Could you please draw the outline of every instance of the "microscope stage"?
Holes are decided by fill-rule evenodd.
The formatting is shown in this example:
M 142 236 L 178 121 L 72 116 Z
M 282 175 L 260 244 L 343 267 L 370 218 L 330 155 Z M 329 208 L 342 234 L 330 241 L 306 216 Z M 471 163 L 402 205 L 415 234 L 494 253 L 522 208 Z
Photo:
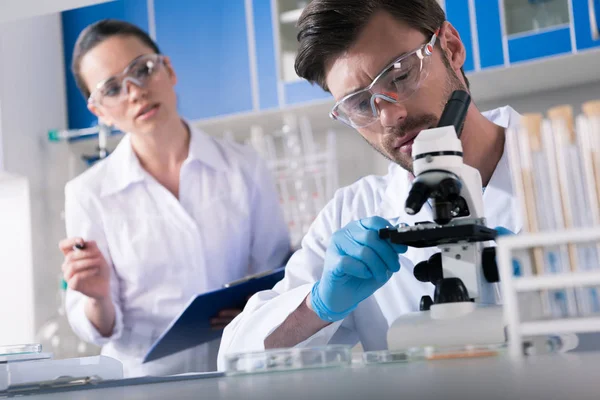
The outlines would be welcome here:
M 409 227 L 380 229 L 379 234 L 380 238 L 387 239 L 396 244 L 403 244 L 412 247 L 421 248 L 438 246 L 448 244 L 478 242 L 494 240 L 497 235 L 496 231 L 483 225 L 473 224 L 442 226 L 430 223 Z

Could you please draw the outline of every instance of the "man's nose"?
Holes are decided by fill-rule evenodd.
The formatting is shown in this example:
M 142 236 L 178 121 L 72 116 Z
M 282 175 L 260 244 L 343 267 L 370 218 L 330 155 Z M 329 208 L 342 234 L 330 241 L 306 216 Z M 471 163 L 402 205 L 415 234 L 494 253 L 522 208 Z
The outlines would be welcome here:
M 393 127 L 398 126 L 399 122 L 403 121 L 407 116 L 407 109 L 403 104 L 396 101 L 397 97 L 396 93 L 381 93 L 373 96 L 372 101 L 373 106 L 379 114 L 380 122 L 383 127 Z

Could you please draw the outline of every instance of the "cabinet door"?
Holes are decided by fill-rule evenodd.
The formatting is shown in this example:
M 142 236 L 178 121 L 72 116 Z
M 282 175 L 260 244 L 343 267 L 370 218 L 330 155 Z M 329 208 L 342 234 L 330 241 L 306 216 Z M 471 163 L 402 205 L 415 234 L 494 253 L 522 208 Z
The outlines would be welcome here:
M 582 50 L 600 46 L 600 0 L 572 0 L 572 5 L 576 46 L 578 50 Z
M 477 24 L 478 45 L 480 64 L 481 69 L 492 67 L 503 66 L 505 63 L 503 39 L 499 1 L 495 0 L 474 0 L 476 20 Z
M 163 53 L 171 58 L 178 80 L 176 90 L 180 102 L 179 109 L 183 117 L 193 120 L 249 111 L 253 110 L 246 16 L 244 0 L 176 0 L 154 0 L 157 42 Z
M 474 58 L 472 34 L 472 29 L 470 17 L 469 0 L 446 0 L 445 3 L 446 15 L 447 19 L 458 31 L 466 50 L 466 58 L 463 67 L 465 72 L 473 72 L 476 68 Z
M 505 30 L 507 38 L 508 53 L 510 62 L 514 63 L 572 52 L 571 27 L 571 21 L 569 0 L 501 0 Z
M 68 114 L 68 124 L 70 129 L 78 129 L 97 125 L 97 118 L 87 110 L 87 99 L 84 99 L 76 85 L 74 78 L 71 72 L 72 52 L 78 36 L 83 29 L 89 25 L 102 19 L 109 18 L 124 20 L 132 23 L 147 31 L 148 25 L 147 0 L 119 0 L 97 5 L 66 11 L 61 14 L 62 19 L 63 31 L 64 54 L 66 73 L 67 106 Z
M 280 105 L 290 105 L 308 102 L 316 100 L 332 99 L 331 94 L 323 90 L 317 85 L 313 85 L 302 79 L 297 76 L 294 69 L 295 58 L 298 48 L 296 23 L 306 2 L 294 0 L 272 0 L 273 11 L 275 24 L 274 29 L 277 64 Z
M 274 17 L 271 5 L 271 0 L 253 0 L 252 4 L 256 57 L 258 81 L 259 107 L 261 109 L 277 108 L 280 103 L 278 88 L 278 83 L 277 62 L 275 48 L 274 27 L 273 23 Z

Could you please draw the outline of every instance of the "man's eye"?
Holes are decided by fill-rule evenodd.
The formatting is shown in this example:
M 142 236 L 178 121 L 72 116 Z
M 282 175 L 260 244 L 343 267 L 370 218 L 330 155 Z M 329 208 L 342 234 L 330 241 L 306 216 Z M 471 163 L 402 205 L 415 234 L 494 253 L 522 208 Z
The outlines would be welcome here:
M 400 83 L 408 79 L 411 71 L 407 71 L 402 74 L 397 76 L 393 79 L 392 83 Z
M 368 109 L 370 110 L 370 102 L 366 99 L 365 99 L 361 101 L 356 105 L 356 110 L 362 112 L 363 112 Z

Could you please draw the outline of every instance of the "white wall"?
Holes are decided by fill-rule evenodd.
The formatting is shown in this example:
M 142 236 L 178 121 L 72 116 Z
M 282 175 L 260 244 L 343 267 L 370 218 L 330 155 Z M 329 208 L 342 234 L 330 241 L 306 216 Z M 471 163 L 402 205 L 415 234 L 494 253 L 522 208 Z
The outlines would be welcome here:
M 598 66 L 598 82 L 584 85 L 573 86 L 556 90 L 552 90 L 486 102 L 478 103 L 476 97 L 474 100 L 481 111 L 510 104 L 518 113 L 540 112 L 545 113 L 547 109 L 554 106 L 566 104 L 572 105 L 576 114 L 581 113 L 581 104 L 587 101 L 594 100 L 600 100 L 600 66 Z M 565 74 L 569 73 L 565 70 Z
M 0 137 L 4 154 L 4 166 L 7 172 L 27 177 L 29 181 L 31 204 L 31 218 L 35 304 L 35 326 L 40 326 L 56 308 L 57 281 L 62 259 L 57 247 L 58 240 L 65 234 L 60 215 L 63 205 L 63 188 L 67 178 L 67 162 L 69 155 L 66 145 L 48 143 L 46 132 L 52 128 L 64 128 L 66 124 L 66 100 L 61 25 L 60 15 L 55 14 L 13 22 L 0 24 Z M 11 325 L 9 321 L 2 320 L 3 329 Z
M 14 21 L 35 16 L 51 14 L 70 9 L 87 6 L 114 0 L 0 0 L 0 22 Z

